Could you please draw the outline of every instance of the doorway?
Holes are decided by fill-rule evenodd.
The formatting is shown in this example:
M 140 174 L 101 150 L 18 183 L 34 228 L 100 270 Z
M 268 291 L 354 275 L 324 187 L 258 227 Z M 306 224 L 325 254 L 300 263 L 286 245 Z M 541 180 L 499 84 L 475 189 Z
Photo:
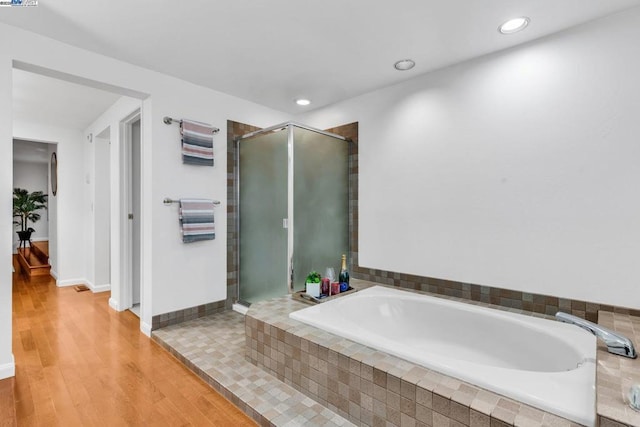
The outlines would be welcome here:
M 126 168 L 124 172 L 125 182 L 123 213 L 127 220 L 126 235 L 123 241 L 126 246 L 125 251 L 125 274 L 126 274 L 123 299 L 127 302 L 125 306 L 140 318 L 142 310 L 141 303 L 141 284 L 142 280 L 141 263 L 141 166 L 142 159 L 141 142 L 141 128 L 140 111 L 137 111 L 122 121 L 124 141 L 123 150 L 124 160 L 122 164 Z
M 53 273 L 49 256 L 51 247 L 55 247 L 56 240 L 55 223 L 56 210 L 55 201 L 51 188 L 50 161 L 51 155 L 56 149 L 56 144 L 39 141 L 19 139 L 13 139 L 13 146 L 14 230 L 13 237 L 13 252 L 17 257 L 21 272 L 28 277 L 37 276 L 48 276 Z M 30 206 L 35 204 L 43 204 L 43 209 L 31 210 Z M 39 203 L 37 199 L 37 194 L 44 195 L 44 199 Z M 23 216 L 16 216 L 16 207 Z M 19 237 L 19 231 L 26 239 Z

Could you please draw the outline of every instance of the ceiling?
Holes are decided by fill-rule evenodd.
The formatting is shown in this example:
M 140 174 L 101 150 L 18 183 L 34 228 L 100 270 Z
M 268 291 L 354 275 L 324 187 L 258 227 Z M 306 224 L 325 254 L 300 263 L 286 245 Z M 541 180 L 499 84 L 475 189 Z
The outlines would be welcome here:
M 34 163 L 48 164 L 49 159 L 48 144 L 39 142 L 30 141 L 14 139 L 13 142 L 13 157 L 14 161 L 18 161 Z
M 71 0 L 39 0 L 39 7 L 3 8 L 0 22 L 21 27 L 64 42 L 183 79 L 287 112 L 296 113 L 325 105 L 404 80 L 429 71 L 529 41 L 640 4 L 640 0 L 400 0 L 393 1 L 345 0 L 218 0 L 214 1 L 136 0 L 83 1 Z M 521 33 L 501 36 L 496 29 L 498 25 L 510 18 L 523 15 L 532 18 L 529 27 Z M 394 71 L 393 62 L 410 57 L 418 64 L 412 71 Z M 297 107 L 292 101 L 299 97 L 308 97 L 314 102 L 308 107 Z
M 15 121 L 23 119 L 43 125 L 84 130 L 122 96 L 116 94 L 20 70 L 13 69 L 13 112 Z

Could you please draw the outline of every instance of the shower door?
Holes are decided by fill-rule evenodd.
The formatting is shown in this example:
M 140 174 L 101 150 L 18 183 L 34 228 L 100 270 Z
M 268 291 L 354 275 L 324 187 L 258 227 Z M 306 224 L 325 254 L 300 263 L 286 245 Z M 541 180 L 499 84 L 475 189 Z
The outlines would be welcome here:
M 239 295 L 239 301 L 251 303 L 287 294 L 287 271 L 288 235 L 283 220 L 287 218 L 288 206 L 288 147 L 286 131 L 280 131 L 241 141 L 238 148 L 239 154 L 239 221 L 240 225 L 239 248 Z
M 299 125 L 287 124 L 276 131 L 267 131 L 240 140 L 238 147 L 239 173 L 239 302 L 250 303 L 285 295 L 290 292 L 304 289 L 306 275 L 313 269 L 324 275 L 325 267 L 332 267 L 339 272 L 341 254 L 348 254 L 349 228 L 348 189 L 348 144 L 345 140 Z
M 307 129 L 294 127 L 293 186 L 293 291 L 304 290 L 306 275 L 312 270 L 317 270 L 323 277 L 326 267 L 334 267 L 337 276 L 340 270 L 341 254 L 348 254 L 349 236 L 348 220 L 349 216 L 348 203 L 348 145 L 346 141 Z

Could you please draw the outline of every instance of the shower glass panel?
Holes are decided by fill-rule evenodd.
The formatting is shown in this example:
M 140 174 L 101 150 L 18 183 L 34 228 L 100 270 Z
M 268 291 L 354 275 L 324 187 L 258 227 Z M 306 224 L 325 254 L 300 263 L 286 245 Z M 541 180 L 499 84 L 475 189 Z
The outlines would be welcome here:
M 349 231 L 348 182 L 348 156 L 349 144 L 343 139 L 300 125 L 286 123 L 272 128 L 243 136 L 238 141 L 239 267 L 239 302 L 251 303 L 285 295 L 292 291 L 303 290 L 306 276 L 312 269 L 323 274 L 327 266 L 339 271 L 341 255 L 348 253 Z
M 288 150 L 286 129 L 242 141 L 239 145 L 239 184 L 241 188 L 239 195 L 239 216 L 241 231 L 239 237 L 239 260 L 240 264 L 239 275 L 239 300 L 250 303 L 284 295 L 288 293 L 287 278 L 288 261 L 287 263 L 288 239 L 287 230 L 283 228 L 283 219 L 287 218 L 288 206 Z
M 341 253 L 348 254 L 348 143 L 342 140 L 306 129 L 294 127 L 294 222 L 293 279 L 294 291 L 304 290 L 306 276 L 312 269 L 324 276 L 325 267 L 334 267 L 337 276 L 340 270 Z

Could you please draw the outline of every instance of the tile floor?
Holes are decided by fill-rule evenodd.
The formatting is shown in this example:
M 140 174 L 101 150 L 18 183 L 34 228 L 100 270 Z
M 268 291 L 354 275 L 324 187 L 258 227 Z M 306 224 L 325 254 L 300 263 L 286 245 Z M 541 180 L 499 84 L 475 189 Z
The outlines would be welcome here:
M 308 426 L 352 426 L 353 424 L 249 362 L 245 358 L 245 329 L 244 316 L 231 310 L 160 329 L 152 332 L 153 339 L 169 351 L 188 367 L 260 424 L 266 426 L 273 425 L 290 427 L 303 425 Z

